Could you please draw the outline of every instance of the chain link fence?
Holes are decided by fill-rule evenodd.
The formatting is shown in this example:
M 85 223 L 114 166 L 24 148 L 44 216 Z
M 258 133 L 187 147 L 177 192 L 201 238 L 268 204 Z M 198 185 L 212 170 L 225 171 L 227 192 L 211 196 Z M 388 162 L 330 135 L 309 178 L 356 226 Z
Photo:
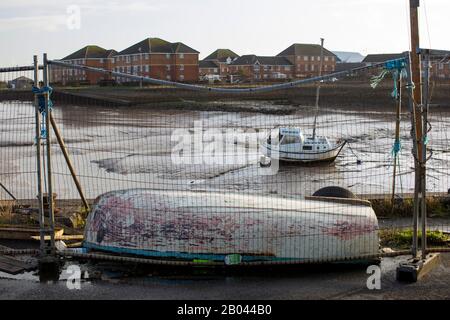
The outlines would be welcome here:
M 401 148 L 394 153 L 397 101 L 391 97 L 393 82 L 388 77 L 375 89 L 370 88 L 370 76 L 381 72 L 381 68 L 368 71 L 361 70 L 348 77 L 321 82 L 319 109 L 314 108 L 316 83 L 267 93 L 248 93 L 237 96 L 225 93 L 191 92 L 166 86 L 145 85 L 141 88 L 123 84 L 110 87 L 84 86 L 63 87 L 53 83 L 53 116 L 61 132 L 75 171 L 92 210 L 86 222 L 85 245 L 91 249 L 126 254 L 194 261 L 256 262 L 261 261 L 296 262 L 321 262 L 378 256 L 380 247 L 409 250 L 411 244 L 412 198 L 414 191 L 414 160 L 411 153 L 411 115 L 406 102 L 401 107 L 399 133 Z M 36 200 L 35 109 L 30 88 L 16 88 L 6 85 L 0 90 L 0 181 L 5 187 L 0 193 L 0 198 L 5 205 L 13 194 L 24 205 Z M 428 117 L 431 127 L 428 146 L 432 155 L 427 164 L 429 231 L 435 231 L 436 241 L 430 238 L 430 246 L 448 247 L 449 183 L 449 152 L 450 100 L 448 79 L 432 79 L 430 106 Z M 58 221 L 64 221 L 83 206 L 60 146 L 55 139 L 52 144 L 52 173 Z M 323 162 L 279 161 L 265 149 L 270 137 L 278 140 L 279 147 L 298 154 L 308 153 L 308 149 L 298 149 L 310 139 L 312 150 L 320 151 L 346 142 L 333 159 Z M 0 85 L 22 76 L 32 79 L 29 71 L 0 73 Z M 317 136 L 323 140 L 311 140 L 315 117 Z M 11 224 L 15 216 L 3 213 L 1 217 Z M 50 65 L 50 76 L 62 68 Z M 351 193 L 338 189 L 321 189 L 330 186 L 344 188 Z

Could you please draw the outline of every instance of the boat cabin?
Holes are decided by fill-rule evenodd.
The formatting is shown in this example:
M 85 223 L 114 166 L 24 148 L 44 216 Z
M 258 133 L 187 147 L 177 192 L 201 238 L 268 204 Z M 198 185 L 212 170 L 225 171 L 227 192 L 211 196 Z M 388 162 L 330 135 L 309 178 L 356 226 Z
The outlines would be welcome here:
M 279 128 L 272 131 L 271 135 L 268 137 L 267 142 L 268 145 L 275 146 L 279 145 L 281 150 L 287 148 L 302 152 L 316 152 L 325 151 L 333 148 L 327 137 L 322 136 L 316 136 L 314 139 L 312 135 L 308 134 L 305 135 L 299 128 Z

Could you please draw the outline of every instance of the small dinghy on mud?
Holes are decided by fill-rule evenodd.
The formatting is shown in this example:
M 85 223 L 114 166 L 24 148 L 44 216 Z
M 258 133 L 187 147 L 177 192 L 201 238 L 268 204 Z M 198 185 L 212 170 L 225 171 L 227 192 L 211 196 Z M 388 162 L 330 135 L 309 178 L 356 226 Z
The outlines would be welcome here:
M 323 163 L 330 163 L 334 161 L 339 154 L 346 143 L 346 141 L 332 141 L 324 136 L 316 136 L 304 134 L 299 128 L 278 128 L 273 130 L 266 140 L 261 144 L 264 155 L 272 159 L 288 162 L 293 162 L 306 164 Z
M 360 260 L 377 255 L 379 249 L 378 222 L 373 210 L 368 202 L 356 199 L 344 199 L 324 197 L 309 197 L 302 200 L 258 195 L 247 195 L 197 191 L 175 191 L 144 189 L 132 189 L 106 193 L 98 197 L 87 220 L 84 247 L 91 249 L 121 254 L 160 258 L 165 260 L 210 261 L 232 264 L 255 261 L 309 263 L 330 262 L 349 260 Z

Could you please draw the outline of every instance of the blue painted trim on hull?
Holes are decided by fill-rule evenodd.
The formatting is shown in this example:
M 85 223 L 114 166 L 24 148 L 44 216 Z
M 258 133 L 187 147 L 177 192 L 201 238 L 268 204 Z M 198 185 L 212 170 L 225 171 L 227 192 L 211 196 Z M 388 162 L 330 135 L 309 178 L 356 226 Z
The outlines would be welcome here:
M 194 254 L 190 253 L 174 252 L 165 252 L 148 250 L 140 249 L 135 249 L 118 247 L 108 246 L 104 246 L 88 242 L 84 242 L 83 247 L 96 250 L 105 251 L 121 254 L 130 254 L 140 256 L 152 257 L 161 258 L 173 258 L 187 260 L 191 261 L 196 259 L 217 261 L 224 262 L 227 255 L 223 254 L 214 254 L 202 253 Z M 263 256 L 250 256 L 242 255 L 242 262 L 261 261 L 281 261 L 279 262 L 294 260 L 302 260 L 297 258 L 282 258 Z

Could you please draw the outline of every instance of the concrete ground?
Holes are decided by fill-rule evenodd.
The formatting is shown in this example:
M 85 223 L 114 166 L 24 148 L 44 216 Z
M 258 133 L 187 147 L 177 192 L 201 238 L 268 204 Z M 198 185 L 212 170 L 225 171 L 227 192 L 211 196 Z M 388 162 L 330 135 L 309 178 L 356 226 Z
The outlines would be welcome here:
M 175 275 L 157 276 L 148 274 L 142 277 L 119 277 L 113 272 L 102 276 L 103 280 L 88 280 L 80 282 L 80 290 L 68 289 L 66 280 L 45 284 L 39 283 L 37 277 L 31 273 L 17 276 L 16 279 L 5 279 L 5 274 L 0 273 L 0 299 L 115 299 L 151 299 L 185 300 L 196 299 L 201 300 L 218 299 L 222 300 L 265 299 L 421 299 L 450 299 L 450 254 L 441 254 L 441 264 L 419 282 L 410 284 L 400 283 L 395 280 L 395 269 L 399 262 L 407 257 L 385 258 L 381 264 L 381 290 L 369 290 L 366 284 L 369 276 L 366 272 L 366 266 L 329 266 L 321 268 L 310 268 L 298 267 L 298 271 L 274 270 L 235 275 Z

